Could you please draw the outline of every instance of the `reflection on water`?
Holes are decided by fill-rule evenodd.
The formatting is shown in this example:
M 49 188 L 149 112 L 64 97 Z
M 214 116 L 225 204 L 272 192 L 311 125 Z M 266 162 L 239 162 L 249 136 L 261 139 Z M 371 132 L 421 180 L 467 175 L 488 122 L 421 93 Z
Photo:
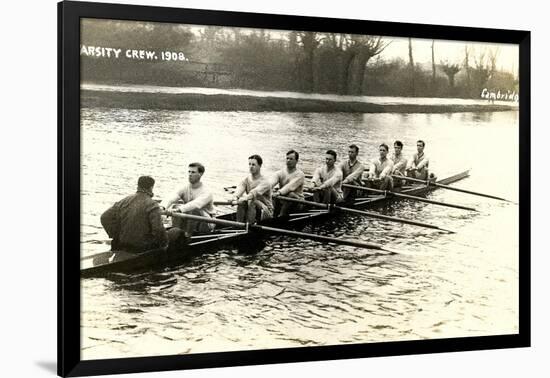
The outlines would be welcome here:
M 479 213 L 404 201 L 381 208 L 384 213 L 417 220 L 456 230 L 456 235 L 351 215 L 331 219 L 324 223 L 306 227 L 305 231 L 378 243 L 416 253 L 412 255 L 391 255 L 374 251 L 277 236 L 270 237 L 250 245 L 230 246 L 199 257 L 187 264 L 139 274 L 118 274 L 107 278 L 82 280 L 82 358 L 87 359 L 235 350 L 512 333 L 518 332 L 518 297 L 518 207 L 489 199 L 442 190 L 433 192 L 430 198 L 477 207 Z M 360 159 L 375 158 L 378 144 L 402 139 L 407 156 L 413 153 L 416 139 L 425 139 L 432 169 L 441 177 L 472 167 L 472 175 L 459 186 L 518 200 L 518 117 L 517 112 L 441 114 L 329 114 L 162 111 L 93 108 L 82 110 L 82 255 L 108 250 L 107 237 L 99 223 L 99 214 L 123 196 L 133 192 L 138 175 L 151 174 L 156 180 L 155 193 L 164 199 L 186 180 L 187 163 L 200 160 L 207 167 L 203 180 L 220 200 L 228 197 L 223 187 L 235 184 L 247 174 L 247 157 L 256 152 L 264 157 L 263 172 L 271 173 L 283 165 L 286 151 L 292 148 L 300 151 L 300 165 L 308 173 L 324 161 L 324 152 L 329 148 L 336 150 L 341 160 L 351 142 L 360 146 Z

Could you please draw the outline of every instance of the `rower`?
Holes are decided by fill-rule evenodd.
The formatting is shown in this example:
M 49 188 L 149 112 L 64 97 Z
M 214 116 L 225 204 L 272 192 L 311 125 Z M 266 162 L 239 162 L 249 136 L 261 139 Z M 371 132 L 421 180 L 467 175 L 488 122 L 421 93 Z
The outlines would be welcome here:
M 372 160 L 369 171 L 367 183 L 366 184 L 368 187 L 383 190 L 393 190 L 393 180 L 391 174 L 393 167 L 393 162 L 387 158 L 389 147 L 383 142 L 379 147 L 379 158 Z
M 343 179 L 342 184 L 348 184 L 358 186 L 362 186 L 362 176 L 365 169 L 362 163 L 357 160 L 359 149 L 355 144 L 349 145 L 348 156 L 348 160 L 343 162 L 340 166 L 343 175 Z M 347 202 L 351 201 L 355 198 L 356 190 L 345 187 L 343 189 L 343 199 Z
M 248 158 L 249 169 L 250 173 L 237 187 L 235 193 L 235 200 L 237 203 L 237 221 L 254 224 L 258 221 L 273 218 L 272 189 L 271 184 L 269 180 L 261 174 L 261 168 L 263 161 L 259 155 L 253 155 Z
M 152 199 L 155 180 L 149 176 L 142 176 L 138 178 L 137 192 L 117 202 L 102 214 L 100 220 L 102 225 L 109 236 L 112 240 L 111 245 L 111 250 L 122 250 L 138 253 L 153 249 L 162 248 L 166 247 L 168 242 L 167 234 L 162 222 L 161 215 L 161 210 L 157 202 Z
M 188 184 L 179 189 L 174 195 L 165 202 L 163 207 L 167 210 L 170 211 L 207 217 L 213 217 L 215 213 L 212 194 L 201 181 L 201 179 L 205 171 L 205 166 L 198 162 L 195 162 L 188 165 Z M 215 226 L 214 224 L 172 217 L 172 225 L 175 230 L 171 229 L 169 237 L 171 241 L 176 236 L 172 234 L 182 232 L 188 237 L 197 232 L 202 233 L 211 232 Z M 180 205 L 176 202 L 184 202 Z
M 403 143 L 398 140 L 394 142 L 394 152 L 390 158 L 393 163 L 392 175 L 402 176 L 406 176 L 407 160 L 402 153 L 403 147 Z M 397 179 L 394 182 L 394 187 L 401 187 L 404 181 Z
M 339 203 L 343 201 L 343 194 L 341 186 L 342 185 L 343 175 L 341 169 L 335 165 L 337 156 L 336 152 L 332 150 L 327 150 L 325 158 L 325 165 L 316 169 L 313 175 L 312 181 L 314 186 L 312 189 L 314 196 L 314 201 L 329 204 Z
M 417 140 L 417 153 L 414 154 L 407 167 L 407 176 L 410 177 L 423 180 L 427 180 L 429 176 L 428 172 L 429 164 L 429 158 L 424 154 L 425 142 L 422 140 Z
M 305 178 L 304 172 L 296 167 L 299 157 L 299 153 L 293 150 L 289 150 L 286 155 L 286 167 L 276 172 L 271 180 L 272 187 L 278 186 L 279 189 L 273 193 L 274 198 L 274 216 L 286 216 L 298 206 L 296 204 L 291 202 L 278 200 L 276 197 L 280 195 L 300 200 L 304 200 L 303 189 Z

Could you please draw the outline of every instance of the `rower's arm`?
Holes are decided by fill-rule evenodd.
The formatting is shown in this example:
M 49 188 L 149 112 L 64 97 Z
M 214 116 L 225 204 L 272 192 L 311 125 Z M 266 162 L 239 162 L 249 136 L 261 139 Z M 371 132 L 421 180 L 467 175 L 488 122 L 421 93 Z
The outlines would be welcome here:
M 155 203 L 149 211 L 149 221 L 151 229 L 151 233 L 155 240 L 158 241 L 159 245 L 163 247 L 168 244 L 168 240 L 166 231 L 162 222 L 161 215 L 160 207 Z
M 246 177 L 244 180 L 240 182 L 235 191 L 234 195 L 236 198 L 240 198 L 245 192 L 246 188 Z
M 414 154 L 411 158 L 411 159 L 408 160 L 407 165 L 407 169 L 415 169 L 416 167 L 414 161 L 415 163 L 415 157 Z
M 358 168 L 353 172 L 348 175 L 343 181 L 342 183 L 346 184 L 360 180 L 365 169 L 363 165 L 360 163 L 356 163 L 359 164 Z
M 273 174 L 273 175 L 269 177 L 269 183 L 273 189 L 279 182 L 280 176 L 281 172 L 279 171 L 278 171 Z
M 179 207 L 179 210 L 184 213 L 187 213 L 195 210 L 199 210 L 204 208 L 213 202 L 213 197 L 211 193 L 206 192 L 198 196 L 198 197 L 191 201 Z
M 335 171 L 332 176 L 321 185 L 318 188 L 323 189 L 337 185 L 339 181 L 340 183 L 342 180 L 343 175 L 342 171 L 339 168 L 335 168 Z
M 165 209 L 169 209 L 170 207 L 171 206 L 182 198 L 183 190 L 184 189 L 182 189 L 178 191 L 178 192 L 161 204 L 161 206 L 165 208 Z
M 290 181 L 286 185 L 279 189 L 279 193 L 282 195 L 287 195 L 288 193 L 296 191 L 300 186 L 303 186 L 305 180 L 305 176 L 302 171 L 298 176 Z
M 388 160 L 388 164 L 387 165 L 382 171 L 380 174 L 380 177 L 383 178 L 388 176 L 392 174 L 391 173 L 393 168 L 393 162 L 390 160 Z
M 425 155 L 419 163 L 418 162 L 417 169 L 420 169 L 418 170 L 425 168 L 429 163 L 429 158 L 426 156 Z
M 250 200 L 254 199 L 258 196 L 264 195 L 266 193 L 271 190 L 271 188 L 269 180 L 264 180 L 261 182 L 244 197 L 245 199 Z
M 400 171 L 404 168 L 406 168 L 406 167 L 408 163 L 407 159 L 403 159 L 393 165 L 393 172 Z
M 376 170 L 376 165 L 374 161 L 371 161 L 371 162 L 369 167 L 368 178 L 375 178 Z
M 312 179 L 313 180 L 311 180 L 314 185 L 315 186 L 319 187 L 322 183 L 321 176 L 321 168 L 317 168 L 314 172 Z

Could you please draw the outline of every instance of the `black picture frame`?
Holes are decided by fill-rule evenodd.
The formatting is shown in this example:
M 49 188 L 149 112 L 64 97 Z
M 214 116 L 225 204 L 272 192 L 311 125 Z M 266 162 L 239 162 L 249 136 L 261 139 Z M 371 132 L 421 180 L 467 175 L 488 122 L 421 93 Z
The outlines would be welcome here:
M 306 361 L 331 360 L 368 357 L 523 347 L 530 346 L 531 335 L 530 310 L 530 74 L 530 32 L 525 31 L 353 20 L 189 9 L 64 1 L 58 4 L 58 250 L 58 375 L 63 376 L 75 376 L 143 372 Z M 328 31 L 401 37 L 428 38 L 518 44 L 520 60 L 519 73 L 521 89 L 519 96 L 519 128 L 520 182 L 519 230 L 520 252 L 519 259 L 519 334 L 507 335 L 373 343 L 367 344 L 293 348 L 182 355 L 80 361 L 80 293 L 79 254 L 74 252 L 80 247 L 80 104 L 79 100 L 80 82 L 79 60 L 80 18 L 94 18 L 215 25 L 289 30 Z

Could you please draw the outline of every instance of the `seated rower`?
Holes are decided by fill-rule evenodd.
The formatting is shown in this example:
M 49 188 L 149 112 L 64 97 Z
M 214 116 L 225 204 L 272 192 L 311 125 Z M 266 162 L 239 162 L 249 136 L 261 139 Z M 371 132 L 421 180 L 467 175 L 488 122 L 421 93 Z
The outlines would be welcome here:
M 403 143 L 398 140 L 394 142 L 394 152 L 391 157 L 393 164 L 392 175 L 402 176 L 406 176 L 407 160 L 402 153 L 403 147 Z M 400 187 L 404 184 L 404 180 L 396 179 L 394 177 L 394 187 Z
M 261 168 L 263 161 L 259 155 L 251 155 L 248 160 L 250 174 L 237 186 L 235 193 L 235 200 L 237 204 L 237 221 L 254 224 L 258 221 L 273 218 L 272 189 L 271 184 L 269 180 L 261 174 Z
M 331 204 L 343 202 L 343 194 L 341 186 L 342 185 L 343 175 L 341 169 L 335 165 L 337 156 L 336 152 L 332 150 L 327 150 L 325 159 L 326 164 L 323 166 L 316 169 L 313 175 L 312 181 L 314 186 L 313 186 L 312 190 L 314 194 L 314 201 L 327 204 Z
M 109 236 L 112 240 L 111 246 L 111 250 L 123 250 L 137 253 L 159 248 L 165 248 L 168 242 L 167 235 L 161 219 L 161 210 L 157 202 L 152 199 L 155 180 L 149 176 L 142 176 L 138 179 L 137 192 L 117 202 L 102 214 L 100 219 L 102 225 Z
M 367 186 L 371 188 L 383 190 L 393 190 L 393 181 L 391 174 L 393 167 L 393 163 L 387 156 L 389 148 L 386 144 L 382 143 L 379 147 L 379 158 L 372 160 L 369 171 L 368 175 Z
M 425 155 L 424 151 L 425 143 L 423 140 L 417 140 L 417 153 L 415 153 L 409 162 L 407 168 L 407 176 L 423 180 L 427 180 L 429 176 L 428 167 L 429 169 L 429 158 Z
M 274 217 L 281 216 L 288 216 L 290 212 L 300 207 L 298 204 L 278 199 L 276 197 L 280 195 L 296 199 L 304 200 L 303 189 L 305 178 L 305 176 L 302 170 L 296 167 L 299 157 L 299 153 L 291 149 L 286 155 L 286 167 L 276 172 L 270 181 L 273 188 L 278 184 L 279 189 L 272 195 L 275 197 L 274 202 Z
M 340 166 L 343 175 L 343 179 L 342 184 L 348 184 L 358 186 L 362 186 L 362 176 L 365 169 L 362 163 L 357 160 L 359 149 L 355 144 L 349 145 L 348 156 L 348 160 L 343 162 Z M 353 201 L 356 195 L 357 190 L 344 187 L 342 188 L 344 201 L 348 202 Z
M 189 184 L 185 185 L 163 204 L 165 209 L 171 211 L 207 217 L 213 217 L 215 213 L 213 202 L 213 196 L 201 181 L 205 168 L 201 163 L 195 162 L 188 165 L 188 178 Z M 173 229 L 169 230 L 171 240 L 178 235 L 173 234 L 183 232 L 187 238 L 197 232 L 204 233 L 211 232 L 216 225 L 209 223 L 172 217 L 172 221 Z M 184 204 L 176 204 L 181 200 Z

